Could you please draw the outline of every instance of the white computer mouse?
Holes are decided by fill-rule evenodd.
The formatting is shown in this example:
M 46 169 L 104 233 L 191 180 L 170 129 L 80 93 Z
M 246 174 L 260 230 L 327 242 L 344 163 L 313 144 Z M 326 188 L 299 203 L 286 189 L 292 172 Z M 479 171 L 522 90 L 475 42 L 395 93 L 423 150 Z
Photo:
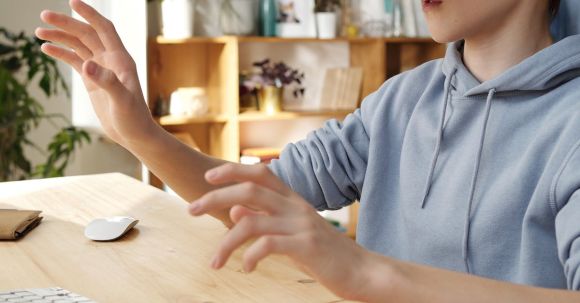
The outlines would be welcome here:
M 102 218 L 96 219 L 90 222 L 86 227 L 84 233 L 86 237 L 92 240 L 97 241 L 112 241 L 117 239 L 121 237 L 134 227 L 140 220 L 130 217 L 117 216 L 117 217 Z

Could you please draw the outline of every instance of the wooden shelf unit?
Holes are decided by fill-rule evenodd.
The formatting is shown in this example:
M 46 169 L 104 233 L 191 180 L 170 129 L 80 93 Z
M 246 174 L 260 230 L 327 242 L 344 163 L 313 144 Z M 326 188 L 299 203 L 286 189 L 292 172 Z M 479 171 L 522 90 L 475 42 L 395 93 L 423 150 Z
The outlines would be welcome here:
M 158 121 L 165 129 L 186 139 L 184 142 L 194 142 L 201 151 L 215 157 L 238 162 L 240 155 L 240 127 L 243 123 L 254 122 L 285 121 L 309 118 L 343 118 L 350 112 L 344 111 L 297 112 L 283 112 L 272 115 L 267 115 L 257 112 L 240 112 L 239 99 L 240 48 L 245 43 L 347 43 L 349 48 L 349 66 L 363 68 L 363 80 L 361 96 L 364 97 L 376 90 L 388 78 L 433 59 L 443 57 L 446 47 L 426 38 L 347 38 L 325 39 L 298 38 L 244 37 L 223 36 L 225 37 L 199 37 L 178 40 L 159 37 L 150 39 L 148 45 L 148 93 L 150 100 L 155 100 L 159 94 L 167 98 L 174 90 L 180 87 L 196 86 L 205 88 L 210 105 L 209 115 L 200 118 L 162 117 Z M 162 187 L 161 183 L 155 176 L 151 176 L 151 184 Z M 354 236 L 355 220 L 350 221 L 349 234 Z M 356 206 L 352 211 L 356 214 Z M 153 102 L 148 103 L 153 107 Z
M 267 43 L 320 43 L 337 42 L 360 43 L 365 43 L 381 41 L 385 43 L 401 43 L 405 44 L 412 43 L 426 43 L 431 44 L 435 42 L 432 39 L 428 38 L 421 38 L 415 37 L 411 38 L 403 37 L 381 38 L 369 38 L 365 37 L 347 38 L 342 37 L 330 39 L 308 38 L 290 38 L 272 37 L 250 36 L 233 36 L 211 37 L 195 37 L 183 39 L 168 39 L 161 36 L 153 39 L 157 44 L 181 44 L 212 43 L 227 43 L 232 41 L 236 41 L 240 43 L 248 42 Z
M 245 112 L 241 113 L 238 117 L 238 121 L 243 122 L 268 121 L 272 121 L 289 120 L 312 117 L 329 118 L 327 119 L 336 118 L 343 118 L 347 115 L 353 111 L 307 111 L 295 112 L 285 111 L 273 114 L 266 114 L 258 112 Z
M 208 115 L 200 117 L 191 117 L 173 116 L 169 116 L 157 117 L 156 119 L 159 124 L 163 126 L 174 126 L 194 124 L 213 123 L 224 123 L 228 121 L 228 117 L 224 115 Z

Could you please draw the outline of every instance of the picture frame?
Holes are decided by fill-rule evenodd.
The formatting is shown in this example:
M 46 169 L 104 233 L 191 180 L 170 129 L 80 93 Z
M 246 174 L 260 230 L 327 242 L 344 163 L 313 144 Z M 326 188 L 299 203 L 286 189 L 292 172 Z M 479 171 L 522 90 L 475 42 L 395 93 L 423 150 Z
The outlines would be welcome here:
M 288 38 L 314 38 L 317 36 L 316 27 L 316 23 L 314 11 L 315 5 L 315 0 L 277 0 L 278 13 L 276 27 L 277 25 L 277 36 Z

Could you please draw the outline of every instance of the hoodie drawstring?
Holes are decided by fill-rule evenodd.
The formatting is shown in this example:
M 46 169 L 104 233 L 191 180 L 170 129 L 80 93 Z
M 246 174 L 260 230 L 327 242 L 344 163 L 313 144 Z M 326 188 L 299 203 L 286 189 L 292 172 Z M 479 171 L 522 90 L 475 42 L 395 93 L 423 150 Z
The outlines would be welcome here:
M 462 256 L 464 261 L 466 272 L 469 274 L 470 270 L 468 257 L 469 233 L 471 222 L 471 212 L 473 204 L 474 197 L 476 184 L 479 171 L 482 154 L 487 130 L 488 122 L 491 110 L 492 101 L 496 92 L 496 89 L 491 89 L 488 94 L 487 98 L 486 103 L 485 115 L 483 120 L 481 133 L 478 152 L 476 158 L 475 165 L 471 181 L 470 192 L 469 196 L 468 205 L 465 217 L 464 231 L 462 252 Z
M 468 204 L 465 216 L 464 231 L 462 245 L 462 255 L 465 266 L 466 272 L 470 272 L 468 256 L 469 233 L 471 222 L 471 212 L 474 198 L 476 183 L 480 168 L 480 164 L 483 151 L 489 118 L 491 111 L 492 101 L 496 93 L 496 89 L 492 88 L 488 93 L 485 110 L 485 114 L 482 123 L 480 139 L 478 150 L 471 180 Z M 446 95 L 441 112 L 441 116 L 435 148 L 424 190 L 423 198 L 421 204 L 421 208 L 424 209 L 432 184 L 434 171 L 437 163 L 441 148 L 445 123 L 445 118 L 448 104 L 449 104 L 451 92 L 451 82 L 457 71 L 456 67 L 446 79 L 445 84 Z
M 438 133 L 434 154 L 432 158 L 429 172 L 426 183 L 424 188 L 424 192 L 423 197 L 421 204 L 422 210 L 424 207 L 432 185 L 432 179 L 439 155 L 440 151 L 444 128 L 446 112 L 450 97 L 451 91 L 451 82 L 457 71 L 455 67 L 446 79 L 444 87 L 446 91 L 446 95 L 441 112 L 441 117 L 439 126 Z

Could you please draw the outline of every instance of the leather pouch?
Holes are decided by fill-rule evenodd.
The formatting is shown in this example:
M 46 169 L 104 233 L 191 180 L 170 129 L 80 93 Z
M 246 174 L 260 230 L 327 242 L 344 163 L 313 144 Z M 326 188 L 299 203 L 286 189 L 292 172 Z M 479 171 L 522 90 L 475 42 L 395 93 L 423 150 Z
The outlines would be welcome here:
M 30 231 L 40 224 L 42 217 L 39 216 L 42 211 L 20 210 L 6 210 L 0 209 L 0 240 L 17 240 L 25 236 Z

